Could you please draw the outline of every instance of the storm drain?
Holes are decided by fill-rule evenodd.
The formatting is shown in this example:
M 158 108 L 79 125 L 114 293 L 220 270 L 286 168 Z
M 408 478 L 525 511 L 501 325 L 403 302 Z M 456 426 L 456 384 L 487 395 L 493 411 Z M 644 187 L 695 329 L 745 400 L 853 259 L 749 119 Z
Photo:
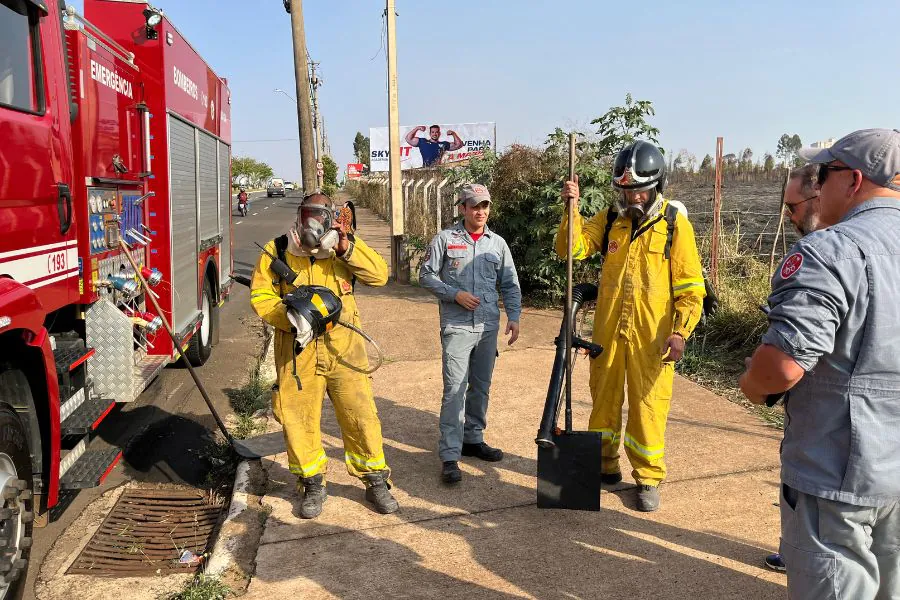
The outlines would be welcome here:
M 191 490 L 155 489 L 130 489 L 125 491 L 93 537 L 66 573 L 118 577 L 178 572 L 195 572 L 201 564 L 200 557 L 212 549 L 214 531 L 224 504 L 212 503 L 203 492 Z

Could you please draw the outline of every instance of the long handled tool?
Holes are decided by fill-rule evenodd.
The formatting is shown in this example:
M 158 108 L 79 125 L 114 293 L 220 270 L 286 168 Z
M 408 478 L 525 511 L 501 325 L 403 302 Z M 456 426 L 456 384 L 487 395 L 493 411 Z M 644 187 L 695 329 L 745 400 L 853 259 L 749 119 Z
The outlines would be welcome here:
M 256 459 L 286 451 L 282 432 L 278 431 L 273 434 L 266 434 L 245 440 L 237 440 L 231 435 L 213 404 L 201 380 L 185 355 L 182 348 L 182 344 L 173 331 L 165 314 L 160 307 L 141 271 L 124 241 L 120 240 L 121 249 L 132 266 L 147 297 L 151 302 L 157 314 L 161 318 L 163 325 L 195 383 L 203 399 L 207 405 L 218 427 L 235 452 L 243 458 Z
M 601 475 L 601 432 L 573 431 L 572 418 L 572 372 L 573 346 L 586 349 L 595 359 L 603 348 L 574 337 L 574 314 L 583 302 L 596 298 L 596 286 L 582 284 L 573 290 L 573 261 L 575 202 L 571 197 L 567 202 L 567 249 L 566 266 L 567 286 L 562 329 L 556 341 L 557 351 L 541 424 L 535 441 L 538 445 L 538 466 L 537 507 L 542 508 L 558 508 L 595 511 L 600 509 Z M 565 379 L 565 431 L 556 428 L 562 373 Z M 575 179 L 575 134 L 569 134 L 569 180 Z

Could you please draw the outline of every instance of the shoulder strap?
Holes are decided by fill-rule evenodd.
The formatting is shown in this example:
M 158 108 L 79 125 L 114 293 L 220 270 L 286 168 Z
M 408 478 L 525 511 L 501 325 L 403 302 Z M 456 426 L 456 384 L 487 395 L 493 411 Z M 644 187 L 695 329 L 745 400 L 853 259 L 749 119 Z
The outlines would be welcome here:
M 614 208 L 610 207 L 607 212 L 607 217 L 600 251 L 601 257 L 605 258 L 608 247 L 610 234 L 614 221 L 617 219 L 618 215 Z
M 286 233 L 284 235 L 277 237 L 273 240 L 275 245 L 277 257 L 282 261 L 286 263 L 286 250 L 288 246 L 288 238 Z
M 666 242 L 664 250 L 664 255 L 666 260 L 670 260 L 671 249 L 678 211 L 677 207 L 670 204 L 666 206 L 665 215 L 665 219 L 667 223 L 667 233 Z

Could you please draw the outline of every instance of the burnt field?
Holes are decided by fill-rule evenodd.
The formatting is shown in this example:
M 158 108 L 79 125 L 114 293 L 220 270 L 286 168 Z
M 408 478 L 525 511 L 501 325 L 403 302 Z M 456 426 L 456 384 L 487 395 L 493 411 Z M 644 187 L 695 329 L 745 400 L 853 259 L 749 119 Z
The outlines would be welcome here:
M 723 181 L 721 213 L 723 256 L 748 253 L 756 255 L 763 260 L 768 260 L 778 226 L 781 197 L 781 181 L 758 180 L 753 182 L 735 181 Z M 687 208 L 702 254 L 708 254 L 713 218 L 713 206 L 714 188 L 713 183 L 680 181 L 669 186 L 665 197 L 682 202 Z M 783 247 L 789 248 L 799 237 L 792 225 L 785 218 L 784 231 L 786 242 L 778 241 L 775 256 L 777 262 L 783 255 Z

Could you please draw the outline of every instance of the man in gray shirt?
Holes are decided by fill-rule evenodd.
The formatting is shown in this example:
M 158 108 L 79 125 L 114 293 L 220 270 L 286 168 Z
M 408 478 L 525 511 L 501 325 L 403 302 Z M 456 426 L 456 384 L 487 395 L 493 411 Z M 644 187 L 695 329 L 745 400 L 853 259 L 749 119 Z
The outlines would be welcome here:
M 487 188 L 479 184 L 466 184 L 460 189 L 458 200 L 463 219 L 435 236 L 427 250 L 419 274 L 420 284 L 439 299 L 442 351 L 443 394 L 441 407 L 439 455 L 442 462 L 442 479 L 446 484 L 458 483 L 462 477 L 458 464 L 460 456 L 473 456 L 491 462 L 503 459 L 502 450 L 487 445 L 483 439 L 491 380 L 496 356 L 500 315 L 498 287 L 502 295 L 508 323 L 506 329 L 510 345 L 518 339 L 521 308 L 521 291 L 510 251 L 505 241 L 486 226 L 492 203 Z
M 790 599 L 854 598 L 859 600 L 900 598 L 900 319 L 897 315 L 900 304 L 900 151 L 900 130 L 870 129 L 850 133 L 828 149 L 800 151 L 805 160 L 819 164 L 819 217 L 826 228 L 811 233 L 796 243 L 772 279 L 768 329 L 740 381 L 742 391 L 753 403 L 763 403 L 767 395 L 789 390 L 785 399 L 786 421 L 782 446 L 781 551 L 787 570 Z

